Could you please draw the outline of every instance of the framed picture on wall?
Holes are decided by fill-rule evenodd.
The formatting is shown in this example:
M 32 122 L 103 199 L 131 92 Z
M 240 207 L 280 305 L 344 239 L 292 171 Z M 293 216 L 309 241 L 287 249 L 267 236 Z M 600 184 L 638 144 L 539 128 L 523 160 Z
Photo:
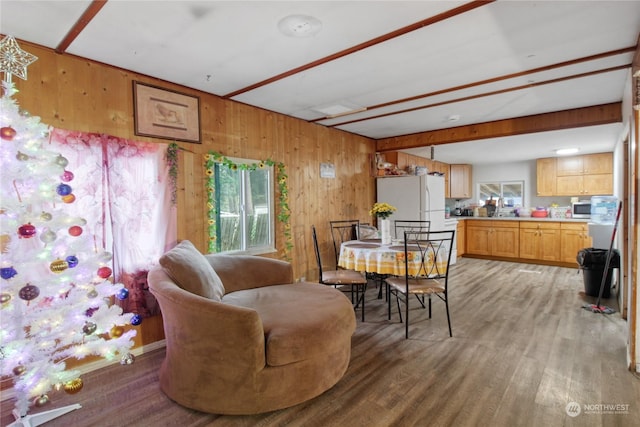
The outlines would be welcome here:
M 194 143 L 200 143 L 200 126 L 199 97 L 188 95 L 135 81 L 133 81 L 134 114 L 135 135 L 183 141 Z

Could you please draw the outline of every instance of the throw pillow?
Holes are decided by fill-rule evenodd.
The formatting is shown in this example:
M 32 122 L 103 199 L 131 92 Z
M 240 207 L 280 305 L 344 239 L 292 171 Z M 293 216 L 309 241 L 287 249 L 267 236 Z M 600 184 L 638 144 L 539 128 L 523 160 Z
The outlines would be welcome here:
M 225 292 L 224 286 L 218 275 L 202 253 L 201 254 L 189 240 L 184 240 L 160 257 L 159 263 L 164 267 L 170 277 L 183 289 L 195 294 L 218 301 L 224 296 Z

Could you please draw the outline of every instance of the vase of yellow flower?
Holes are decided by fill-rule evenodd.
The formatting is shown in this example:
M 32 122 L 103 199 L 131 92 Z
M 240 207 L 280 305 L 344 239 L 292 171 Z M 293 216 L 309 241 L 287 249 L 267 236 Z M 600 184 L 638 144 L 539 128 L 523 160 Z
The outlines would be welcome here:
M 384 245 L 391 244 L 391 223 L 388 217 L 397 209 L 387 203 L 375 203 L 370 211 L 370 215 L 378 217 L 378 226 L 379 226 L 382 243 Z

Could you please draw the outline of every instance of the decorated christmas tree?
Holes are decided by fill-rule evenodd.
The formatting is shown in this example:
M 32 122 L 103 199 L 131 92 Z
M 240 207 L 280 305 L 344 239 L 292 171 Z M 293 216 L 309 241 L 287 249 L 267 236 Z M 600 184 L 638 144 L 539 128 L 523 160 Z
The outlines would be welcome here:
M 112 281 L 112 255 L 97 245 L 86 219 L 68 214 L 69 207 L 76 199 L 73 190 L 74 175 L 66 158 L 50 149 L 48 139 L 49 128 L 34 117 L 20 111 L 14 97 L 16 91 L 10 76 L 23 71 L 26 80 L 26 59 L 36 60 L 18 48 L 13 38 L 7 37 L 0 43 L 1 65 L 5 75 L 0 113 L 0 321 L 0 368 L 3 382 L 12 381 L 16 399 L 14 413 L 17 425 L 37 425 L 70 410 L 77 409 L 79 405 L 49 411 L 51 415 L 28 415 L 30 405 L 45 406 L 50 399 L 48 393 L 54 391 L 78 393 L 84 384 L 77 371 L 67 369 L 65 361 L 71 358 L 80 359 L 93 355 L 130 364 L 135 358 L 129 353 L 136 331 L 132 328 L 127 331 L 124 325 L 140 323 L 141 319 L 132 313 L 124 314 L 115 301 L 127 297 L 128 289 Z

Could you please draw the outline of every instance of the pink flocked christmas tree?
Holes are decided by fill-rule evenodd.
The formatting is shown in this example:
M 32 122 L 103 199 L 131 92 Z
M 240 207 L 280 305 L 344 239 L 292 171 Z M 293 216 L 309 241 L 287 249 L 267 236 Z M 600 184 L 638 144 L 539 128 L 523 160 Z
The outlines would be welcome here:
M 112 283 L 112 254 L 97 246 L 84 218 L 66 214 L 67 209 L 75 200 L 73 189 L 74 176 L 65 157 L 49 149 L 48 138 L 49 128 L 34 117 L 20 111 L 13 96 L 17 92 L 10 80 L 11 69 L 4 68 L 5 75 L 0 114 L 0 168 L 1 172 L 0 211 L 0 367 L 3 381 L 12 381 L 16 400 L 14 414 L 17 425 L 38 425 L 81 406 L 75 405 L 29 415 L 30 406 L 45 407 L 50 400 L 49 393 L 60 392 L 74 394 L 82 389 L 83 383 L 78 371 L 67 369 L 65 361 L 94 355 L 125 364 L 133 363 L 134 359 L 130 351 L 136 331 L 131 327 L 129 331 L 123 326 L 140 323 L 140 319 L 132 313 L 124 314 L 114 300 L 127 298 L 128 292 L 122 284 Z M 7 49 L 18 49 L 13 39 L 4 38 L 3 43 L 3 67 L 13 67 L 20 54 L 6 55 Z

